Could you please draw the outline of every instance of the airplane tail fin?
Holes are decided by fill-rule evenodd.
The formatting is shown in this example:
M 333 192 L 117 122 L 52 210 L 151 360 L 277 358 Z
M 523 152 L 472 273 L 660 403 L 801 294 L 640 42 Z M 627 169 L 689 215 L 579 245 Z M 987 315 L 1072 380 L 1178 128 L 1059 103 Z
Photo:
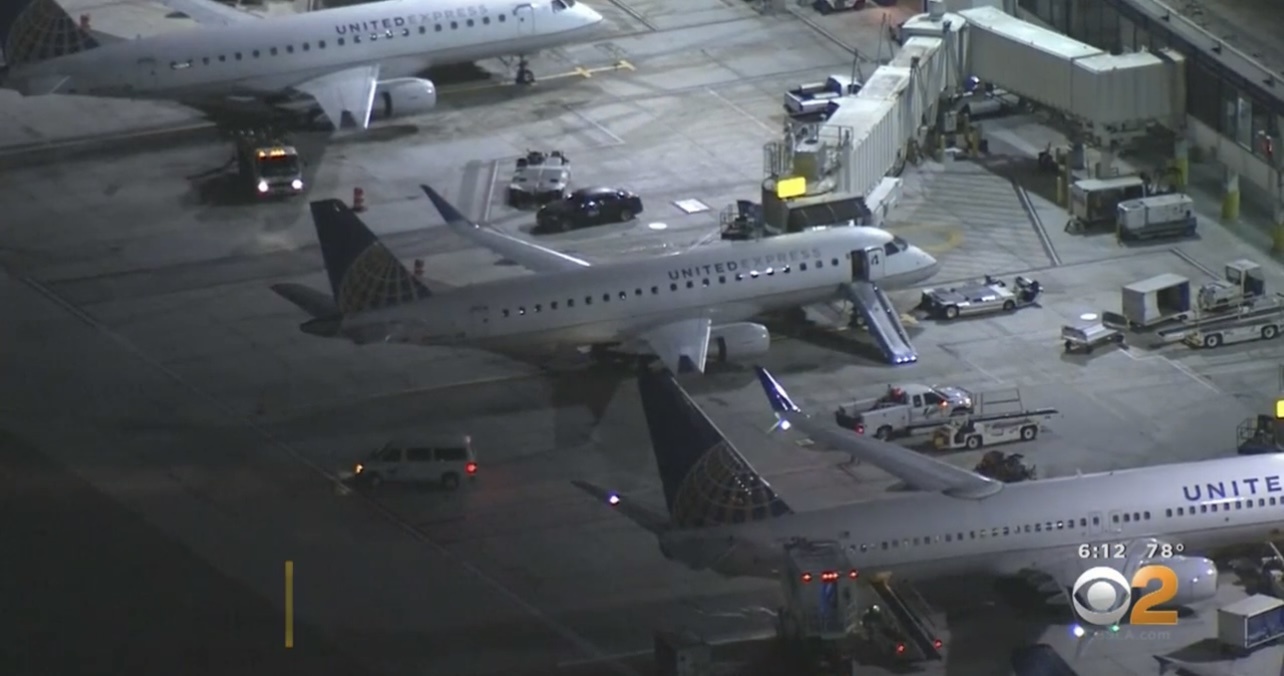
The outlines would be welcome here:
M 98 47 L 100 43 L 89 30 L 83 28 L 54 0 L 6 0 L 0 3 L 0 47 L 6 66 L 12 68 L 84 51 Z
M 794 512 L 752 467 L 680 386 L 669 371 L 654 372 L 644 366 L 639 376 L 639 386 L 643 407 L 672 525 L 681 529 L 698 528 L 771 519 Z
M 349 207 L 338 199 L 311 202 L 312 214 L 333 294 L 334 306 L 341 315 L 403 304 L 431 296 L 431 292 L 400 263 Z

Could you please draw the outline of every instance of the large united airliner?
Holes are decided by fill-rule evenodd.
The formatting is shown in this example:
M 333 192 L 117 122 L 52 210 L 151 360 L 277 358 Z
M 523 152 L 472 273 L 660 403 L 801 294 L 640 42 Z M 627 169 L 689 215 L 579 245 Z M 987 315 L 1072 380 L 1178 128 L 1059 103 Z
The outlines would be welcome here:
M 670 369 L 703 371 L 710 354 L 718 361 L 766 353 L 771 339 L 767 327 L 747 320 L 771 311 L 829 302 L 858 280 L 897 289 L 914 285 L 932 276 L 940 266 L 930 254 L 879 228 L 838 227 L 747 242 L 718 243 L 671 255 L 599 265 L 471 222 L 431 188 L 422 187 L 451 230 L 538 274 L 476 284 L 434 294 L 409 273 L 347 206 L 337 200 L 313 202 L 312 212 L 332 292 L 329 296 L 300 285 L 278 284 L 272 289 L 315 317 L 301 327 L 305 332 L 359 343 L 394 342 L 428 345 L 470 345 L 500 353 L 533 355 L 589 347 L 608 348 L 615 352 L 658 356 Z
M 171 100 L 214 112 L 246 98 L 282 105 L 302 99 L 316 104 L 337 129 L 346 121 L 365 129 L 377 105 L 384 116 L 417 115 L 436 106 L 435 84 L 421 75 L 428 67 L 495 57 L 519 56 L 518 83 L 529 84 L 535 80 L 525 58 L 539 51 L 586 38 L 601 26 L 602 16 L 578 0 L 389 0 L 268 19 L 207 0 L 159 0 L 196 20 L 198 27 L 128 41 L 85 31 L 53 0 L 6 0 L 0 4 L 0 42 L 7 70 L 3 86 L 32 96 L 59 93 L 122 98 Z
M 1128 579 L 1140 568 L 1153 563 L 1168 566 L 1177 576 L 1177 588 L 1167 607 L 1188 605 L 1214 597 L 1218 576 L 1214 562 L 1194 553 L 1278 538 L 1284 518 L 1284 455 L 1241 456 L 1010 484 L 1004 484 L 900 446 L 842 430 L 831 423 L 809 418 L 770 373 L 758 368 L 759 379 L 779 420 L 777 427 L 801 432 L 822 446 L 847 451 L 919 490 L 902 495 L 797 513 L 759 475 L 668 372 L 643 372 L 638 383 L 668 510 L 667 516 L 598 486 L 577 480 L 575 484 L 657 535 L 662 553 L 674 561 L 732 576 L 777 576 L 786 542 L 837 542 L 863 573 L 913 579 L 966 575 L 1023 576 L 1049 595 L 1067 601 L 1077 578 L 1092 567 L 1113 567 Z

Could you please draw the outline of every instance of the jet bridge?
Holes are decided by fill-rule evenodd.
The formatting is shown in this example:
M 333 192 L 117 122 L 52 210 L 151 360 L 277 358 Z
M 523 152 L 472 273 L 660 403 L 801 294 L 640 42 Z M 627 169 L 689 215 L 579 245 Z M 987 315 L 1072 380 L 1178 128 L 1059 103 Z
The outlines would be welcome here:
M 982 80 L 1025 98 L 1064 112 L 1089 127 L 1101 139 L 1154 120 L 1167 125 L 1184 113 L 1185 91 L 1184 56 L 1170 50 L 1113 55 L 1048 29 L 1025 22 L 994 7 L 981 7 L 958 12 L 967 22 L 966 45 L 966 64 L 968 71 Z
M 899 314 L 884 291 L 875 282 L 865 281 L 856 281 L 845 286 L 849 299 L 865 321 L 865 325 L 890 364 L 897 365 L 917 362 L 917 354 L 900 319 Z

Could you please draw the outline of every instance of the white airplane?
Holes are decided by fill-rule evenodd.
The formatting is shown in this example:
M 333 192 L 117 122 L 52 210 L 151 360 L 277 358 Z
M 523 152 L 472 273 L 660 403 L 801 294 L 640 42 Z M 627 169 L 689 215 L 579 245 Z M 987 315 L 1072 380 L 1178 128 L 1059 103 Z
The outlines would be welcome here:
M 880 468 L 919 490 L 891 497 L 796 513 L 751 466 L 667 372 L 642 372 L 638 383 L 668 510 L 667 517 L 601 487 L 578 480 L 575 484 L 657 535 L 662 553 L 671 560 L 730 576 L 776 577 L 781 567 L 785 544 L 800 541 L 839 543 L 862 574 L 912 580 L 971 575 L 1024 577 L 1056 602 L 1072 602 L 1071 591 L 1080 574 L 1099 566 L 1113 567 L 1128 580 L 1139 568 L 1154 563 L 1171 567 L 1179 581 L 1171 601 L 1159 607 L 1183 607 L 1214 597 L 1219 576 L 1213 561 L 1195 554 L 1228 545 L 1262 542 L 1279 536 L 1284 518 L 1284 455 L 1241 456 L 1010 484 L 1005 484 L 900 446 L 847 432 L 832 424 L 808 418 L 771 375 L 759 367 L 759 378 L 783 429 L 796 429 L 826 448 L 841 449 Z
M 1166 656 L 1152 655 L 1159 665 L 1159 672 L 1161 676 L 1172 673 L 1181 676 L 1236 676 L 1235 671 L 1216 664 L 1195 663 Z
M 481 283 L 434 294 L 409 273 L 348 207 L 338 200 L 312 202 L 312 212 L 332 290 L 332 298 L 301 285 L 279 284 L 272 289 L 315 317 L 300 328 L 314 335 L 345 338 L 359 344 L 390 342 L 430 345 L 470 345 L 500 353 L 538 355 L 589 347 L 607 347 L 616 352 L 658 356 L 670 369 L 703 371 L 711 350 L 719 361 L 764 353 L 771 343 L 767 327 L 746 321 L 767 312 L 829 301 L 860 274 L 858 267 L 870 262 L 877 282 L 895 288 L 919 283 L 935 273 L 939 265 L 932 256 L 885 231 L 866 227 L 839 227 L 748 242 L 719 243 L 672 255 L 599 265 L 472 223 L 428 186 L 422 188 L 453 231 L 538 274 Z
M 515 55 L 520 57 L 517 80 L 524 85 L 534 81 L 526 56 L 585 38 L 601 27 L 602 16 L 578 0 L 390 0 L 268 19 L 207 0 L 159 0 L 166 6 L 185 13 L 201 26 L 128 41 L 82 30 L 54 0 L 8 0 L 0 5 L 0 42 L 7 70 L 4 86 L 30 96 L 58 93 L 120 98 L 174 100 L 202 110 L 217 110 L 240 98 L 278 104 L 300 99 L 316 104 L 336 129 L 342 127 L 346 115 L 358 127 L 367 128 L 377 102 L 384 116 L 419 114 L 436 106 L 436 85 L 419 75 L 431 66 Z

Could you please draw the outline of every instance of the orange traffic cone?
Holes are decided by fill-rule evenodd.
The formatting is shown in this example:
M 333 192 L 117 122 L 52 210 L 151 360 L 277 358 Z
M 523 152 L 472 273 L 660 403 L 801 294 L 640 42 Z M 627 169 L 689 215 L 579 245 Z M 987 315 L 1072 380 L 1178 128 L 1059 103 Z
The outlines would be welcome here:
M 353 188 L 352 210 L 356 212 L 364 211 L 365 207 L 364 190 L 359 187 Z
M 413 273 L 415 277 L 422 277 L 424 273 L 424 263 L 422 259 L 415 259 L 413 267 Z

